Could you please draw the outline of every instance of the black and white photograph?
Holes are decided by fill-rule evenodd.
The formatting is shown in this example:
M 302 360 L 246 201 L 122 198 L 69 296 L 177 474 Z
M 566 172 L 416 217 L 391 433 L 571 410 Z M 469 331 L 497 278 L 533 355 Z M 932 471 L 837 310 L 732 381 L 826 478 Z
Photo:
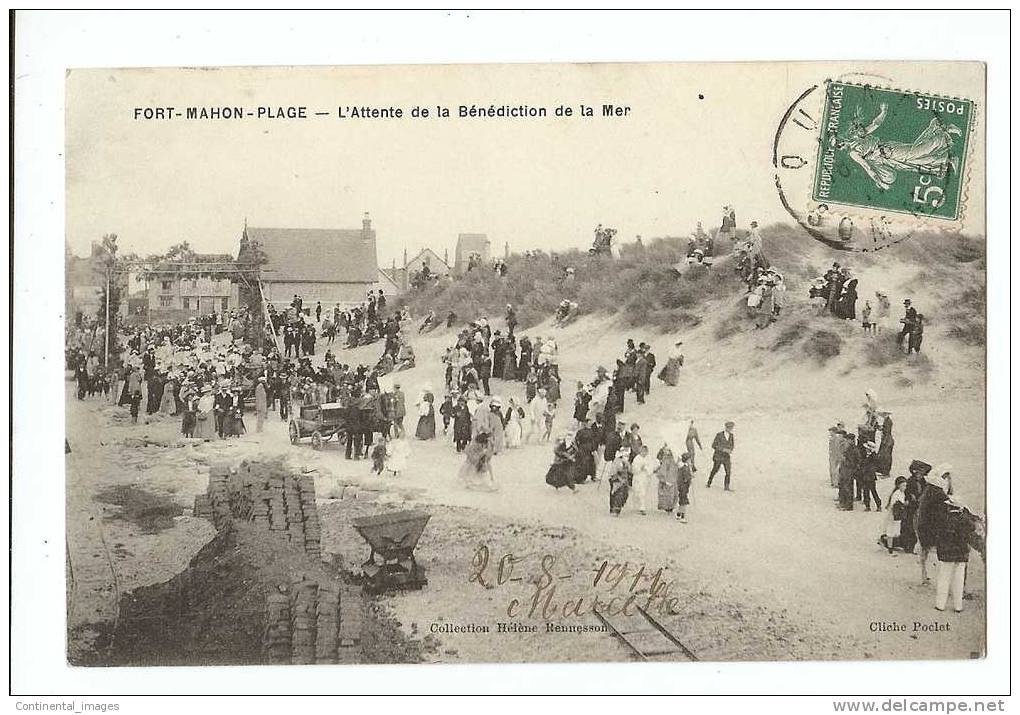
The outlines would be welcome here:
M 64 516 L 46 559 L 63 561 L 63 652 L 50 654 L 78 673 L 235 666 L 354 679 L 362 666 L 458 666 L 485 664 L 672 664 L 677 675 L 711 664 L 847 663 L 981 662 L 988 658 L 995 589 L 988 552 L 1008 550 L 1008 504 L 993 504 L 988 480 L 1009 480 L 1008 468 L 991 473 L 990 403 L 1005 404 L 1004 388 L 989 391 L 991 253 L 986 184 L 991 147 L 987 132 L 989 66 L 979 59 L 845 59 L 836 49 L 811 61 L 699 61 L 328 63 L 81 65 L 63 71 L 63 234 L 32 233 L 64 262 L 15 266 L 19 276 L 53 272 L 55 315 L 34 314 L 39 328 L 61 332 L 63 355 L 48 355 L 49 420 L 31 422 L 64 474 L 30 478 Z
M 980 177 L 983 69 L 979 64 L 610 66 L 91 70 L 68 75 L 67 350 L 68 656 L 74 663 L 103 665 L 668 659 L 738 660 L 980 658 L 984 645 L 984 243 Z M 949 223 L 923 213 L 935 198 L 906 214 L 815 202 L 796 184 L 775 186 L 784 171 L 825 185 L 825 110 L 850 138 L 867 108 L 848 104 L 861 79 L 913 88 L 858 150 L 896 182 L 936 187 L 930 176 L 962 174 L 961 220 Z M 970 117 L 916 107 L 922 79 L 933 97 L 966 97 Z M 753 150 L 764 156 L 777 129 L 783 157 L 733 176 L 725 169 Z M 833 163 L 878 202 L 864 169 L 837 151 Z M 727 115 L 730 107 L 764 101 L 771 121 Z M 490 98 L 495 85 L 519 104 L 455 103 L 455 97 Z M 814 83 L 820 96 L 780 123 L 786 108 Z M 940 129 L 905 142 L 914 113 Z M 679 167 L 705 167 L 693 187 Z M 421 86 L 442 88 L 425 103 Z M 607 91 L 626 103 L 599 102 Z

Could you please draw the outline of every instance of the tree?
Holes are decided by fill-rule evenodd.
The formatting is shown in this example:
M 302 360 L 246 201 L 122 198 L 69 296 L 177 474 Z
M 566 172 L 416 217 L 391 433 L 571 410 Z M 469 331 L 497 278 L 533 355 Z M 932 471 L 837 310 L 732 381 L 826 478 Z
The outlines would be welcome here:
M 119 355 L 116 332 L 116 320 L 121 298 L 120 284 L 114 279 L 118 265 L 117 253 L 118 249 L 117 241 L 118 237 L 114 232 L 103 235 L 101 246 L 102 252 L 96 256 L 105 279 L 100 292 L 101 301 L 97 313 L 97 324 L 102 327 L 104 338 L 104 360 L 109 363 L 109 355 Z

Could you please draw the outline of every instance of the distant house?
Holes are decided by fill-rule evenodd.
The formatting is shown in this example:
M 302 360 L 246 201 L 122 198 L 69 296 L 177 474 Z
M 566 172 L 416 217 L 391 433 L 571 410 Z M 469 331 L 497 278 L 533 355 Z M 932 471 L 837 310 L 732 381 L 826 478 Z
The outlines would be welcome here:
M 483 264 L 487 265 L 491 259 L 490 242 L 486 234 L 472 233 L 460 233 L 458 237 L 455 253 L 455 259 L 453 270 L 455 274 L 461 275 L 467 271 L 471 256 L 478 256 Z
M 199 272 L 201 267 L 194 264 L 206 263 L 219 265 L 235 263 L 231 254 L 190 254 L 186 269 L 172 261 L 165 261 L 150 267 L 148 281 L 148 312 L 150 319 L 177 320 L 195 316 L 226 312 L 238 308 L 238 286 L 228 278 L 204 276 Z
M 65 314 L 67 319 L 79 323 L 84 319 L 92 319 L 98 317 L 103 307 L 103 297 L 106 284 L 109 255 L 99 242 L 92 242 L 89 257 L 80 257 L 73 254 L 69 247 L 65 245 Z M 136 282 L 132 282 L 128 274 L 120 272 L 111 275 L 111 282 L 119 289 L 121 297 L 121 311 L 124 312 L 124 298 L 130 290 L 138 288 Z
M 67 317 L 79 323 L 85 318 L 96 318 L 102 302 L 102 293 L 106 280 L 101 258 L 106 255 L 95 241 L 92 245 L 92 252 L 89 257 L 83 258 L 72 254 L 69 248 L 65 248 L 65 269 L 66 281 L 65 308 Z
M 378 280 L 376 290 L 382 290 L 386 297 L 400 295 L 404 290 L 401 285 L 395 280 L 383 269 L 378 269 Z
M 414 257 L 405 263 L 404 269 L 408 276 L 414 275 L 416 272 L 420 272 L 424 267 L 428 267 L 429 271 L 432 275 L 444 276 L 449 275 L 451 269 L 446 259 L 440 257 L 432 250 L 428 248 L 424 248 Z
M 376 236 L 367 213 L 359 229 L 266 228 L 245 226 L 240 254 L 253 245 L 264 255 L 265 261 L 261 266 L 260 275 L 266 299 L 279 308 L 289 306 L 295 294 L 301 296 L 304 307 L 312 309 L 318 300 L 325 307 L 356 304 L 364 300 L 368 291 L 387 290 L 377 265 Z M 392 284 L 389 292 L 396 292 Z
M 405 249 L 403 265 L 399 267 L 395 264 L 390 268 L 382 271 L 400 287 L 401 291 L 406 291 L 409 287 L 414 276 L 420 273 L 427 266 L 431 275 L 436 276 L 447 276 L 451 273 L 451 269 L 446 258 L 440 258 L 436 252 L 429 248 L 425 248 L 408 261 Z

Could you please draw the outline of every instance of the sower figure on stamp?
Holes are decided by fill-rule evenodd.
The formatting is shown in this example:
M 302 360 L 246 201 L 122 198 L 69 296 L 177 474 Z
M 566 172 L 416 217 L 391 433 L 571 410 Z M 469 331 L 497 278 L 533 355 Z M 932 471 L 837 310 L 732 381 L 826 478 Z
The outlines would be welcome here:
M 945 123 L 938 118 L 932 118 L 927 127 L 911 142 L 907 142 L 876 138 L 873 134 L 881 127 L 888 113 L 888 104 L 882 103 L 874 119 L 865 127 L 860 108 L 856 110 L 849 138 L 839 144 L 838 148 L 847 151 L 849 157 L 861 167 L 879 190 L 888 190 L 896 180 L 898 170 L 944 178 L 950 169 L 957 170 L 959 161 L 949 153 L 954 142 L 953 137 L 963 135 L 959 127 Z
M 725 429 L 717 433 L 712 443 L 713 453 L 713 465 L 705 487 L 711 487 L 712 480 L 721 466 L 725 472 L 724 491 L 735 491 L 730 488 L 731 468 L 731 455 L 734 448 L 734 422 L 728 421 L 724 424 Z

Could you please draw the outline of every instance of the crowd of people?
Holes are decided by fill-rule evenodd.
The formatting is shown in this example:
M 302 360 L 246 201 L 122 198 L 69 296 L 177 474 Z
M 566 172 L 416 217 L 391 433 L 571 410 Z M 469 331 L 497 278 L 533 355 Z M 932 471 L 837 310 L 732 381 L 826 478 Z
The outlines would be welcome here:
M 246 432 L 245 412 L 254 412 L 256 431 L 261 432 L 269 412 L 278 412 L 281 420 L 289 420 L 301 406 L 341 403 L 347 411 L 343 433 L 349 458 L 365 458 L 371 454 L 374 433 L 401 436 L 405 406 L 399 387 L 388 393 L 380 391 L 379 376 L 415 365 L 412 347 L 402 338 L 400 313 L 384 314 L 386 297 L 380 293 L 347 310 L 334 309 L 334 322 L 322 311 L 321 302 L 314 307 L 315 322 L 300 295 L 283 311 L 270 305 L 268 311 L 273 332 L 260 349 L 253 346 L 255 324 L 246 308 L 192 318 L 182 323 L 121 328 L 111 370 L 107 373 L 95 350 L 84 350 L 75 342 L 68 343 L 67 366 L 76 373 L 79 400 L 94 394 L 106 395 L 115 404 L 127 407 L 134 422 L 141 413 L 180 416 L 182 436 L 208 440 L 238 436 Z M 381 325 L 379 332 L 385 340 L 382 356 L 375 366 L 341 364 L 328 346 L 321 361 L 314 365 L 316 322 L 327 336 L 338 323 L 350 332 L 371 325 Z M 276 348 L 278 336 L 284 350 Z
M 618 517 L 629 502 L 641 516 L 657 510 L 675 514 L 677 519 L 686 522 L 691 500 L 691 484 L 697 468 L 695 463 L 696 451 L 703 448 L 693 419 L 689 423 L 682 451 L 677 452 L 664 443 L 657 449 L 653 460 L 638 423 L 623 419 L 627 392 L 633 392 L 637 403 L 642 403 L 650 390 L 656 359 L 651 347 L 643 342 L 636 345 L 631 338 L 611 375 L 604 366 L 597 367 L 592 381 L 577 383 L 570 429 L 554 441 L 552 462 L 546 474 L 546 483 L 558 490 L 564 487 L 576 493 L 578 485 L 607 480 L 609 485 L 609 513 Z M 720 468 L 726 473 L 726 489 L 731 492 L 729 455 L 733 447 L 733 423 L 729 422 L 713 443 L 713 465 L 706 487 Z M 683 360 L 678 341 L 659 377 L 668 385 L 674 385 Z
M 316 339 L 322 337 L 328 346 L 333 346 L 342 329 L 345 336 L 345 348 L 351 348 L 371 344 L 383 339 L 391 339 L 399 330 L 402 315 L 396 312 L 386 313 L 387 299 L 382 289 L 374 291 L 369 289 L 363 302 L 344 308 L 338 303 L 329 311 L 324 311 L 321 301 L 317 302 L 313 309 L 305 305 L 302 297 L 295 294 L 289 306 L 284 310 L 278 310 L 273 303 L 269 305 L 269 316 L 274 332 L 281 337 L 286 357 L 298 357 L 316 355 Z M 315 317 L 313 322 L 311 318 L 313 312 Z
M 137 421 L 139 413 L 182 416 L 181 432 L 186 436 L 207 439 L 237 436 L 244 433 L 244 403 L 253 391 L 259 374 L 266 366 L 266 356 L 252 347 L 244 338 L 245 331 L 252 327 L 245 310 L 230 311 L 218 320 L 210 314 L 184 323 L 158 326 L 124 327 L 119 334 L 125 349 L 116 362 L 120 367 L 111 371 L 110 399 L 115 404 L 128 407 L 133 421 Z
M 889 296 L 884 290 L 875 290 L 873 304 L 871 299 L 866 299 L 858 312 L 859 293 L 858 280 L 850 268 L 835 261 L 825 274 L 812 281 L 808 293 L 809 298 L 816 306 L 819 314 L 828 314 L 838 319 L 852 321 L 860 319 L 862 328 L 865 333 L 876 335 L 888 331 L 891 308 Z M 912 304 L 912 300 L 908 298 L 903 301 L 904 315 L 899 321 L 901 327 L 897 337 L 897 347 L 909 354 L 919 353 L 923 339 L 925 318 Z
M 885 511 L 877 543 L 890 555 L 919 553 L 922 583 L 930 584 L 929 568 L 933 555 L 937 561 L 935 608 L 942 612 L 951 598 L 953 610 L 963 610 L 964 576 L 972 547 L 984 557 L 983 521 L 968 506 L 953 495 L 953 467 L 948 464 L 933 465 L 917 458 L 910 462 L 907 476 L 896 476 L 884 503 L 876 487 L 880 481 L 891 477 L 893 470 L 894 435 L 891 412 L 880 409 L 874 390 L 865 392 L 864 414 L 855 431 L 848 430 L 842 421 L 829 428 L 829 485 L 837 491 L 837 509 L 853 512 L 856 502 L 863 502 L 865 511 L 870 511 L 873 499 L 876 511 Z

